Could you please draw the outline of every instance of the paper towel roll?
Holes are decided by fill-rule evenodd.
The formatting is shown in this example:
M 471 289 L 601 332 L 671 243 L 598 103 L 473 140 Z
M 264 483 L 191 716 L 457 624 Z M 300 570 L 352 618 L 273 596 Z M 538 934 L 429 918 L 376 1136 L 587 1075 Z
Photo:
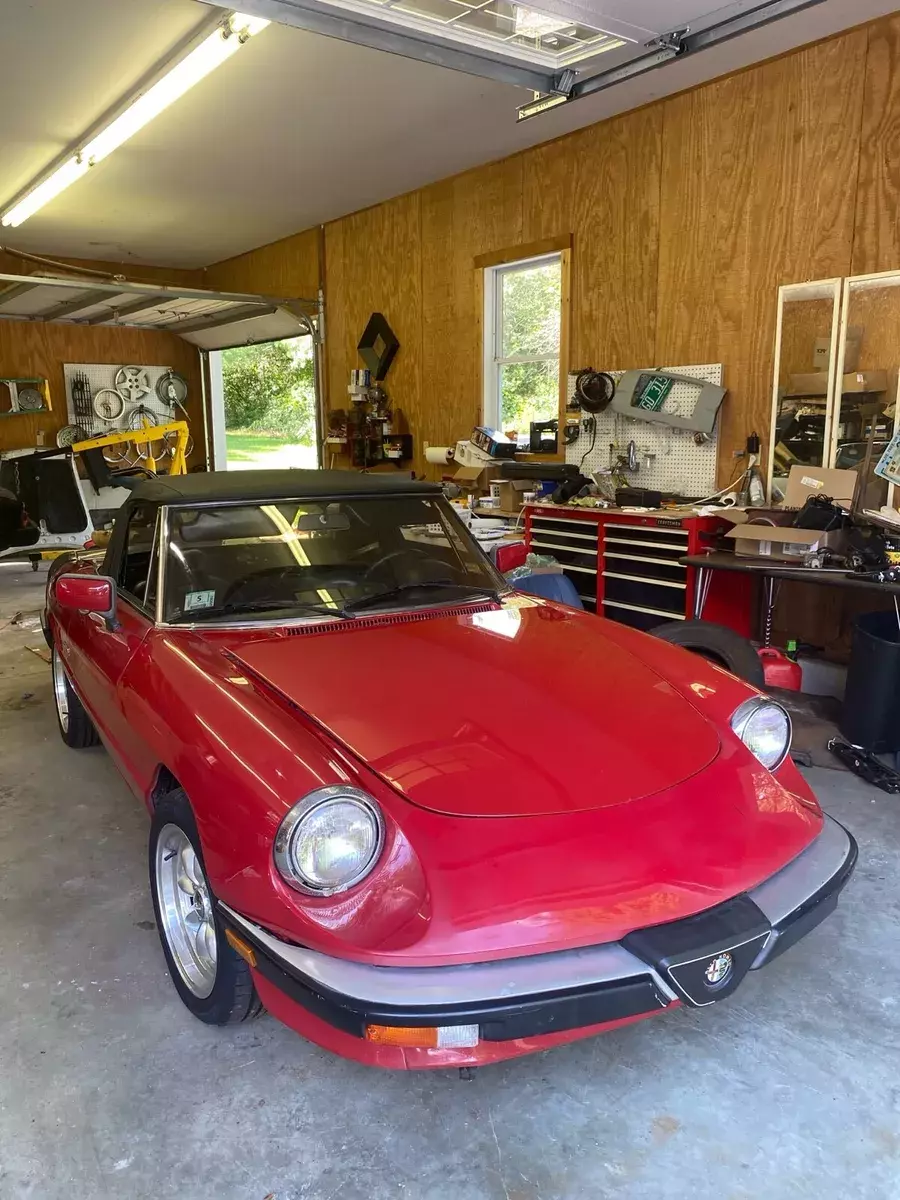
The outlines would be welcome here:
M 448 447 L 428 446 L 425 451 L 426 461 L 433 464 L 446 465 L 452 461 L 454 452 L 453 447 Z

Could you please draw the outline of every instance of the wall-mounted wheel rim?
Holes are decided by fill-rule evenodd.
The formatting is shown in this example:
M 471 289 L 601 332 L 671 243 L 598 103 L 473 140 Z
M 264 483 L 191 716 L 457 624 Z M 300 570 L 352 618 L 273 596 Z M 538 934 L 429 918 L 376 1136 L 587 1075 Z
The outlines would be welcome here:
M 68 731 L 69 721 L 69 711 L 68 684 L 65 669 L 58 653 L 54 650 L 52 654 L 52 673 L 55 701 L 60 725 L 64 733 Z
M 209 996 L 216 982 L 217 966 L 217 933 L 209 886 L 199 859 L 188 836 L 177 824 L 166 824 L 161 831 L 156 845 L 155 864 L 156 885 L 161 930 L 173 961 L 184 983 L 199 1000 Z

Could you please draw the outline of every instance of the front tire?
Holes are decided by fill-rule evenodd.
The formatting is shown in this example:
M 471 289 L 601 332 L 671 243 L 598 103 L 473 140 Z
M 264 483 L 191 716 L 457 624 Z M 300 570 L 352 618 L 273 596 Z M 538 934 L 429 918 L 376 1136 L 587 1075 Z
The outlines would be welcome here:
M 99 744 L 99 737 L 91 720 L 71 685 L 66 671 L 56 647 L 51 647 L 51 665 L 55 705 L 60 733 L 65 744 L 71 748 L 85 748 Z
M 196 822 L 185 793 L 179 789 L 159 799 L 152 819 L 149 844 L 150 887 L 158 931 L 172 982 L 185 1006 L 202 1022 L 214 1025 L 237 1023 L 259 1014 L 261 1007 L 248 966 L 227 941 L 215 897 L 207 879 Z
M 765 686 L 763 667 L 751 642 L 727 627 L 703 620 L 670 621 L 650 630 L 653 635 L 698 654 L 719 665 L 762 691 Z

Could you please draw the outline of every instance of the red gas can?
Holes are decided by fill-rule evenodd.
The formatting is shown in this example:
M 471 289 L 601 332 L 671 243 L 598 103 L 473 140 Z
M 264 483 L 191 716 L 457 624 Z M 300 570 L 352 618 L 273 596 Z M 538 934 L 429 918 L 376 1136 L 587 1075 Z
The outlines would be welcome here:
M 778 688 L 800 692 L 802 683 L 802 669 L 799 663 L 790 658 L 782 651 L 774 647 L 762 647 L 757 650 L 763 669 L 766 688 Z

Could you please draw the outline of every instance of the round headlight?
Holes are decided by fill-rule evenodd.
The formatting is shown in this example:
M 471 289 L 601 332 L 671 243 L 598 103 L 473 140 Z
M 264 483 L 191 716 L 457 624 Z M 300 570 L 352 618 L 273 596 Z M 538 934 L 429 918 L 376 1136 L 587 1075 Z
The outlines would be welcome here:
M 286 882 L 299 890 L 326 897 L 347 890 L 367 876 L 377 861 L 384 839 L 383 819 L 374 800 L 361 790 L 351 787 L 333 786 L 315 790 L 293 806 L 281 823 L 274 844 L 274 858 L 277 869 Z
M 781 705 L 761 697 L 755 697 L 743 702 L 736 710 L 731 719 L 731 726 L 734 732 L 761 763 L 771 771 L 776 769 L 784 760 L 790 748 L 791 736 L 791 723 L 789 715 Z

